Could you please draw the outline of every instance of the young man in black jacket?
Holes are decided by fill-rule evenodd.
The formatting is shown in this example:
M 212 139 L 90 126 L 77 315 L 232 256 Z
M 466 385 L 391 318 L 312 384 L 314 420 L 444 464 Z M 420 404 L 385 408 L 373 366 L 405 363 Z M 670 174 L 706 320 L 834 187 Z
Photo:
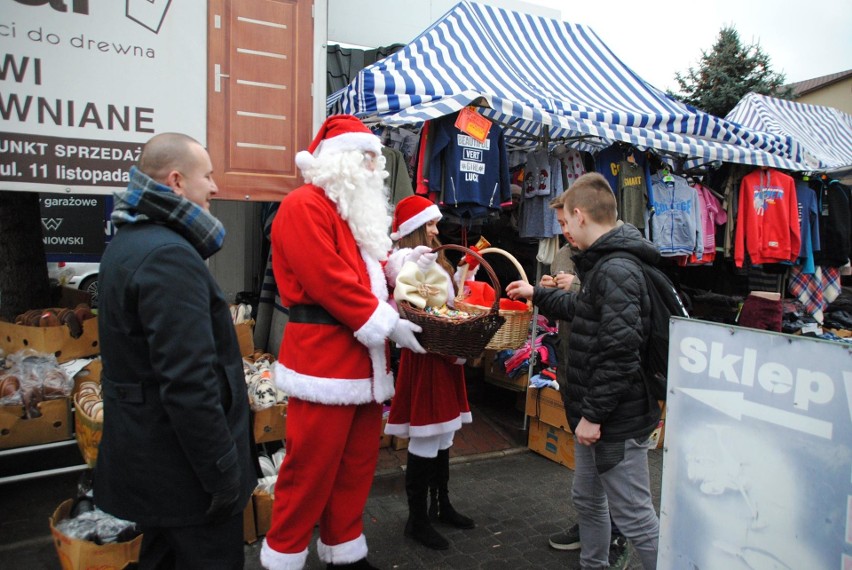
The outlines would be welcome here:
M 581 568 L 607 568 L 611 533 L 609 514 L 637 551 L 646 570 L 655 569 L 658 549 L 659 521 L 652 502 L 647 457 L 650 435 L 659 420 L 660 410 L 647 391 L 641 369 L 640 349 L 648 333 L 649 322 L 647 318 L 650 302 L 642 268 L 631 260 L 615 257 L 602 266 L 596 262 L 611 251 L 627 251 L 644 261 L 654 264 L 659 260 L 659 251 L 630 224 L 617 225 L 616 199 L 605 179 L 600 174 L 590 173 L 580 177 L 566 193 L 563 204 L 565 228 L 581 251 L 574 258 L 577 274 L 583 284 L 576 294 L 559 288 L 534 287 L 523 281 L 512 282 L 505 288 L 509 297 L 530 299 L 547 315 L 571 322 L 571 337 L 565 390 L 566 414 L 575 438 L 575 470 L 572 497 L 579 514 L 580 534 L 582 538 Z

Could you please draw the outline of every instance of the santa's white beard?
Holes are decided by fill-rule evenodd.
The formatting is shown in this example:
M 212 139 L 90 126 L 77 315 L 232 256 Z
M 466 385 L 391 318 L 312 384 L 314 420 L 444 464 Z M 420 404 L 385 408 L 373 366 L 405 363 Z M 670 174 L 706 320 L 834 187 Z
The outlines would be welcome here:
M 388 190 L 383 183 L 388 174 L 385 170 L 385 159 L 381 155 L 377 157 L 374 171 L 367 168 L 364 162 L 364 154 L 359 151 L 348 151 L 329 155 L 319 154 L 312 166 L 303 172 L 306 181 L 322 188 L 330 200 L 336 204 L 339 213 L 349 226 L 358 245 L 376 259 L 385 260 L 392 245 L 388 232 L 392 220 L 389 207 Z

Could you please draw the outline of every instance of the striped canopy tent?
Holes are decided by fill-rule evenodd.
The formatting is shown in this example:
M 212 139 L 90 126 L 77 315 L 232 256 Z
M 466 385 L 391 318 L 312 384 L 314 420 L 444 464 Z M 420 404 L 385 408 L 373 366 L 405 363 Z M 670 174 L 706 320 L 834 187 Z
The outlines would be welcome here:
M 462 1 L 400 51 L 361 70 L 351 84 L 329 97 L 330 112 L 351 113 L 363 118 L 378 117 L 383 124 L 397 126 L 416 124 L 459 111 L 467 105 L 476 105 L 482 114 L 503 127 L 508 144 L 523 147 L 562 142 L 586 150 L 597 150 L 620 140 L 641 149 L 654 149 L 662 155 L 676 156 L 688 166 L 720 161 L 800 170 L 786 138 L 765 133 L 754 134 L 739 126 L 678 102 L 648 84 L 621 62 L 589 27 Z
M 726 116 L 726 120 L 735 121 L 745 127 L 788 138 L 796 156 L 812 171 L 835 171 L 852 169 L 852 115 L 830 107 L 793 102 L 749 92 Z

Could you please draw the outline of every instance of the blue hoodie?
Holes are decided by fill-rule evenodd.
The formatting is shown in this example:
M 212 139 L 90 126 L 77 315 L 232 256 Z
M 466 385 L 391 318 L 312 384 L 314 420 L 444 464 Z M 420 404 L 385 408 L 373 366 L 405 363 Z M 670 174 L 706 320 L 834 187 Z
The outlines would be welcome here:
M 695 254 L 697 259 L 703 258 L 703 229 L 700 216 L 698 196 L 697 191 L 689 185 L 685 179 L 679 176 L 671 176 L 672 181 L 665 181 L 659 172 L 651 177 L 653 195 L 649 200 L 654 212 L 650 217 L 651 239 L 658 247 L 662 256 L 674 256 Z
M 492 123 L 486 140 L 482 143 L 459 130 L 455 125 L 457 113 L 434 120 L 433 133 L 432 159 L 429 166 L 429 187 L 431 191 L 440 193 L 443 205 L 454 206 L 465 204 L 482 206 L 494 210 L 500 209 L 500 204 L 511 200 L 508 161 L 503 132 L 498 125 Z

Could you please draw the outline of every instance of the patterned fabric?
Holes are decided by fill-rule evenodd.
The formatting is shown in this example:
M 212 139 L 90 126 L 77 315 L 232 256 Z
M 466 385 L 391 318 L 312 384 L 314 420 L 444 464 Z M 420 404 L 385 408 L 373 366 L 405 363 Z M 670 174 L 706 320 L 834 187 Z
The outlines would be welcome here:
M 226 230 L 221 222 L 198 205 L 175 193 L 167 186 L 159 184 L 134 166 L 130 171 L 130 181 L 126 191 L 115 193 L 115 205 L 111 218 L 113 223 L 118 227 L 123 225 L 150 221 L 164 225 L 176 231 L 190 242 L 203 259 L 207 259 L 222 247 Z
M 824 321 L 824 309 L 838 297 L 841 291 L 841 281 L 839 269 L 834 267 L 816 267 L 814 274 L 806 274 L 801 266 L 795 266 L 791 268 L 788 290 L 804 305 L 807 312 L 813 316 L 821 325 Z
M 804 273 L 802 266 L 792 266 L 788 286 L 789 292 L 795 296 L 803 305 L 806 311 L 815 318 L 818 322 L 822 323 L 824 319 L 823 311 L 825 304 L 821 283 L 821 268 L 817 267 L 814 274 L 810 274 Z
M 826 304 L 832 303 L 841 294 L 841 280 L 839 267 L 822 267 L 822 281 L 823 293 Z

